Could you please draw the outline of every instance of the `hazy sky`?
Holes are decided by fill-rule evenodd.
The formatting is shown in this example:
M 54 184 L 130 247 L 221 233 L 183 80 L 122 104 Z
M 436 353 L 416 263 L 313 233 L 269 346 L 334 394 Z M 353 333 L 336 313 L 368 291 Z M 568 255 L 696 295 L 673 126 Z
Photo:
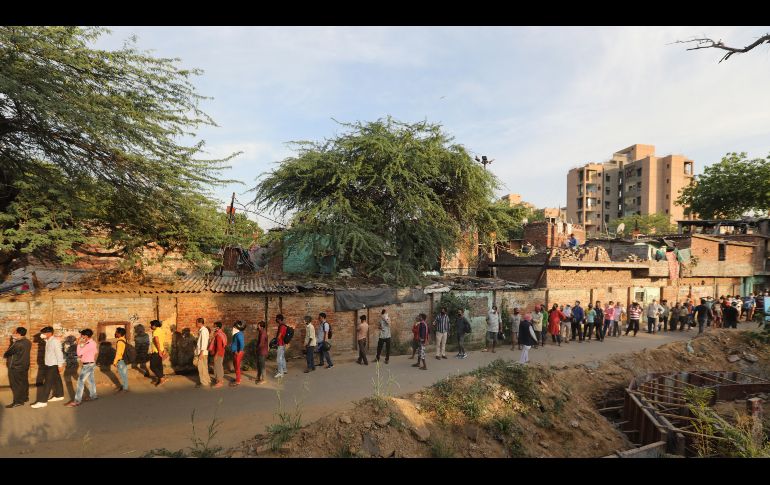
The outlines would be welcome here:
M 159 56 L 180 58 L 184 67 L 203 68 L 204 74 L 192 80 L 200 93 L 214 98 L 201 106 L 220 126 L 199 131 L 214 156 L 243 150 L 225 177 L 241 180 L 246 184 L 218 190 L 224 201 L 234 189 L 239 195 L 255 185 L 256 177 L 293 152 L 284 143 L 295 140 L 321 140 L 335 135 L 341 128 L 333 121 L 368 121 L 389 115 L 406 123 L 422 120 L 439 123 L 473 154 L 495 159 L 489 167 L 508 188 L 499 193 L 516 192 L 540 207 L 566 204 L 566 172 L 575 165 L 608 159 L 613 152 L 636 143 L 655 145 L 657 155 L 683 154 L 695 160 L 696 173 L 731 151 L 747 151 L 751 157 L 766 157 L 770 152 L 770 47 L 763 46 L 718 64 L 722 52 L 712 49 L 687 52 L 684 45 L 668 43 L 705 34 L 741 48 L 769 31 L 770 27 L 493 27 L 473 28 L 447 27 L 112 27 L 113 33 L 98 40 L 99 48 L 118 48 L 132 33 L 138 35 L 138 46 Z M 274 225 L 258 217 L 265 228 Z M 249 201 L 249 193 L 237 197 Z

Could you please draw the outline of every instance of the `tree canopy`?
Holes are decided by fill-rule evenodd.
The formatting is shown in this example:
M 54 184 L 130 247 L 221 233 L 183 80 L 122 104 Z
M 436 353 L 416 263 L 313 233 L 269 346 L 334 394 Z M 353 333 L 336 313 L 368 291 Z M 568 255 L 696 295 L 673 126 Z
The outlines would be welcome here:
M 180 68 L 178 59 L 157 58 L 136 49 L 132 40 L 116 51 L 94 49 L 90 46 L 107 29 L 68 27 L 0 27 L 0 266 L 27 253 L 67 261 L 73 258 L 72 248 L 91 240 L 130 258 L 151 242 L 167 250 L 182 249 L 192 258 L 201 258 L 200 248 L 224 237 L 225 220 L 209 190 L 222 182 L 219 175 L 229 159 L 208 159 L 203 156 L 203 141 L 194 141 L 197 127 L 216 124 L 198 106 L 204 97 L 197 94 L 189 79 L 201 71 Z
M 475 230 L 480 215 L 487 209 L 497 182 L 494 176 L 475 163 L 464 147 L 443 132 L 440 125 L 423 122 L 408 124 L 388 118 L 366 123 L 340 123 L 346 130 L 334 138 L 319 142 L 296 142 L 297 156 L 285 159 L 255 186 L 255 201 L 260 208 L 276 212 L 294 211 L 288 234 L 292 241 L 304 240 L 306 244 L 314 244 L 319 234 L 329 236 L 336 256 L 342 265 L 351 265 L 367 276 L 378 276 L 389 282 L 408 283 L 417 281 L 421 271 L 434 269 L 442 254 L 453 255 L 461 230 Z
M 512 206 L 506 201 L 499 200 L 487 205 L 479 214 L 477 221 L 479 232 L 479 239 L 482 244 L 488 245 L 496 242 L 500 243 L 523 237 L 523 227 L 527 223 L 544 220 L 544 211 L 535 209 L 523 204 L 516 204 Z
M 670 218 L 668 214 L 658 213 L 653 214 L 639 215 L 635 214 L 616 219 L 609 223 L 609 228 L 610 232 L 615 232 L 620 224 L 624 223 L 624 234 L 628 235 L 637 227 L 642 234 L 667 234 L 676 233 L 677 229 L 676 225 L 671 224 Z
M 766 158 L 748 159 L 747 154 L 743 153 L 729 153 L 719 162 L 706 167 L 703 174 L 696 176 L 695 183 L 683 189 L 676 203 L 683 206 L 686 214 L 697 214 L 701 219 L 738 218 L 751 211 L 764 215 L 770 208 L 770 155 Z

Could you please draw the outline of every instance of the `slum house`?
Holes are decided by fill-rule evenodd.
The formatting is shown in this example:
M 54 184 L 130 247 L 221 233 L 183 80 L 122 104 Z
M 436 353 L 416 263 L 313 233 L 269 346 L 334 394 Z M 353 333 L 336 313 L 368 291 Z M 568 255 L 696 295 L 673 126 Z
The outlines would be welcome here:
M 503 251 L 498 254 L 497 261 L 487 265 L 497 268 L 497 276 L 506 280 L 516 281 L 545 291 L 545 301 L 549 306 L 553 303 L 566 304 L 581 301 L 585 306 L 588 302 L 618 300 L 627 306 L 632 302 L 648 303 L 653 299 L 675 301 L 706 296 L 718 297 L 723 294 L 742 294 L 757 289 L 752 286 L 756 245 L 749 243 L 696 234 L 688 236 L 666 236 L 666 241 L 674 240 L 671 245 L 660 239 L 637 240 L 627 239 L 601 240 L 589 240 L 586 245 L 576 250 L 555 247 L 551 234 L 557 229 L 546 226 L 547 230 L 540 230 L 539 235 L 530 235 L 530 242 L 537 248 L 528 254 Z
M 754 268 L 752 277 L 748 278 L 745 287 L 750 288 L 770 288 L 770 218 L 752 218 L 749 217 L 737 220 L 718 220 L 678 221 L 678 234 L 697 234 L 708 235 L 730 241 L 735 241 L 748 243 L 756 245 L 753 263 Z

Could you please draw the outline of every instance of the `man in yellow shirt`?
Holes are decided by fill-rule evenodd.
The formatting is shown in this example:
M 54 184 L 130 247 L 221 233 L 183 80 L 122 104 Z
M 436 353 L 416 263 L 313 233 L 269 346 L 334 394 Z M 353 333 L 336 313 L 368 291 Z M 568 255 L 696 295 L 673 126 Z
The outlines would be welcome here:
M 165 344 L 165 336 L 160 329 L 162 323 L 158 320 L 154 320 L 150 322 L 150 324 L 153 334 L 150 350 L 150 368 L 157 378 L 156 386 L 160 386 L 168 380 L 163 373 L 163 364 L 162 360 L 166 357 Z
M 119 393 L 128 391 L 128 366 L 125 361 L 126 341 L 126 329 L 121 327 L 116 329 L 115 336 L 117 340 L 115 344 L 116 346 L 116 354 L 113 363 L 117 368 L 122 386 L 117 389 Z

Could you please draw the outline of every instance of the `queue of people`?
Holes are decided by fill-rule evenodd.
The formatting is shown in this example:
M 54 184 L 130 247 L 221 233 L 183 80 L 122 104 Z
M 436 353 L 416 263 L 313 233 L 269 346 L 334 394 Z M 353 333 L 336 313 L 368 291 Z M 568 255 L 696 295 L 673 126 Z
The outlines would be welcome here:
M 642 318 L 646 318 L 648 333 L 692 330 L 697 324 L 700 334 L 708 327 L 735 328 L 741 318 L 752 322 L 756 308 L 764 305 L 765 295 L 705 297 L 696 306 L 691 299 L 674 302 L 652 300 L 646 307 L 635 301 L 626 309 L 621 302 L 590 303 L 584 308 L 579 300 L 574 305 L 553 303 L 549 310 L 544 304 L 536 304 L 531 312 L 514 307 L 506 323 L 510 323 L 511 350 L 521 350 L 520 363 L 529 363 L 529 350 L 546 345 L 550 334 L 552 344 L 559 346 L 573 342 L 604 341 L 606 337 L 620 337 L 625 322 L 625 335 L 637 336 Z M 236 378 L 228 385 L 235 387 L 242 385 L 242 365 L 246 349 L 245 326 L 241 320 L 232 324 L 230 345 L 221 321 L 214 322 L 212 328 L 207 327 L 204 318 L 198 318 L 194 361 L 198 374 L 197 388 L 224 386 L 224 362 L 227 348 L 231 353 Z M 115 332 L 115 355 L 111 362 L 118 375 L 116 392 L 124 393 L 129 391 L 128 368 L 132 367 L 142 371 L 158 387 L 168 380 L 163 371 L 163 360 L 167 359 L 166 333 L 160 330 L 163 322 L 152 320 L 149 334 L 142 325 L 136 325 L 133 346 L 126 341 L 126 328 L 117 328 Z M 426 349 L 432 329 L 436 339 L 435 360 L 447 360 L 446 349 L 450 329 L 454 329 L 458 351 L 454 358 L 464 359 L 468 356 L 464 344 L 465 337 L 472 332 L 472 325 L 461 308 L 451 317 L 446 307 L 442 307 L 430 326 L 423 312 L 414 319 L 411 359 L 418 358 L 413 366 L 427 371 Z M 64 400 L 62 377 L 66 362 L 61 342 L 49 325 L 40 330 L 40 337 L 46 344 L 42 370 L 43 382 L 31 407 L 37 409 L 45 407 L 50 403 Z M 255 343 L 256 385 L 265 382 L 267 357 L 271 348 L 276 350 L 276 379 L 288 374 L 285 355 L 286 345 L 292 340 L 294 328 L 287 325 L 283 314 L 275 316 L 276 334 L 270 341 L 265 320 L 258 322 Z M 28 373 L 30 366 L 31 342 L 24 327 L 19 327 L 12 333 L 12 344 L 5 353 L 13 400 L 6 408 L 22 406 L 29 401 Z M 99 351 L 91 329 L 82 329 L 75 343 L 80 366 L 74 398 L 66 406 L 75 407 L 98 398 L 94 374 Z M 332 327 L 322 311 L 316 319 L 317 329 L 310 316 L 304 316 L 305 336 L 303 344 L 306 360 L 305 373 L 314 372 L 318 367 L 333 368 L 331 349 Z M 485 347 L 482 351 L 495 353 L 498 342 L 504 340 L 502 316 L 494 304 L 486 316 Z M 384 354 L 384 363 L 389 365 L 392 337 L 391 318 L 383 308 L 376 328 L 378 338 L 375 362 L 379 362 Z M 366 315 L 361 315 L 356 323 L 355 333 L 358 349 L 358 365 L 369 365 L 367 355 L 369 328 Z M 209 360 L 213 360 L 213 380 L 210 373 Z M 318 353 L 319 363 L 314 362 Z

